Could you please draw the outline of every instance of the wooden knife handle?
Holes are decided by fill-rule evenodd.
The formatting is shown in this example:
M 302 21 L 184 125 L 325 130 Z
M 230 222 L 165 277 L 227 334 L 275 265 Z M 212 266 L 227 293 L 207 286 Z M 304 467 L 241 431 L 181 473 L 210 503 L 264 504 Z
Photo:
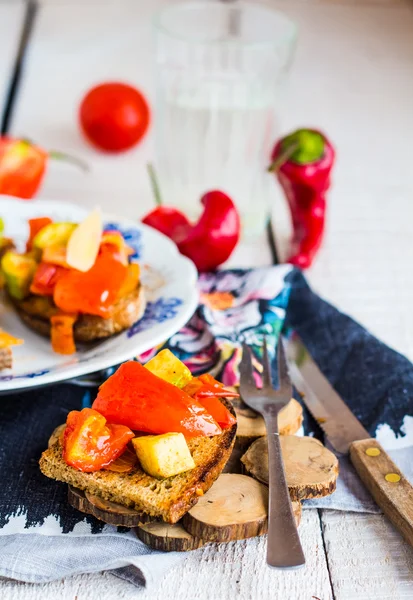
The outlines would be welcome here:
M 413 547 L 413 488 L 377 441 L 372 438 L 351 443 L 350 454 L 351 461 L 362 481 L 384 513 L 403 536 L 409 544 Z

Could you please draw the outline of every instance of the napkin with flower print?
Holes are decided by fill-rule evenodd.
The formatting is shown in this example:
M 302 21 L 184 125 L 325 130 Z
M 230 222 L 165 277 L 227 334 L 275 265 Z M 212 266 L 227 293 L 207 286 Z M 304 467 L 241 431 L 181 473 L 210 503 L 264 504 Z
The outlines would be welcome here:
M 275 348 L 279 334 L 283 326 L 291 288 L 286 278 L 292 269 L 289 265 L 275 267 L 266 267 L 255 269 L 236 269 L 201 275 L 199 279 L 200 302 L 197 311 L 187 325 L 165 343 L 138 357 L 142 362 L 146 362 L 161 348 L 168 348 L 186 364 L 195 375 L 204 372 L 211 372 L 220 378 L 225 385 L 233 386 L 239 384 L 239 365 L 242 353 L 241 346 L 244 341 L 253 349 L 253 360 L 255 376 L 259 385 L 260 379 L 262 348 L 263 337 L 266 336 L 270 348 Z

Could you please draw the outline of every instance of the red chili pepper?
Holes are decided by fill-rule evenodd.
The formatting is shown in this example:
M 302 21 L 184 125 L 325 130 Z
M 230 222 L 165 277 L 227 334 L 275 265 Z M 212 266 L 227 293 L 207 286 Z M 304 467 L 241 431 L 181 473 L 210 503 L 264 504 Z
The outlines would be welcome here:
M 172 207 L 164 206 L 158 206 L 158 207 L 146 215 L 142 220 L 142 222 L 156 229 L 168 237 L 172 239 L 182 236 L 185 236 L 187 232 L 191 227 L 191 223 L 183 213 Z
M 88 167 L 81 161 L 75 158 L 56 151 L 52 151 L 48 152 L 26 140 L 16 139 L 6 137 L 0 137 L 0 194 L 10 195 L 26 199 L 32 198 L 38 190 L 45 174 L 49 157 L 73 162 L 85 170 Z
M 286 261 L 304 269 L 310 266 L 321 244 L 324 232 L 326 203 L 325 195 L 330 185 L 330 176 L 335 157 L 334 148 L 325 135 L 316 130 L 300 129 L 278 141 L 272 153 L 272 163 L 268 171 L 275 171 L 288 200 L 293 226 L 292 253 Z
M 154 192 L 158 207 L 143 218 L 142 222 L 160 231 L 169 237 L 177 244 L 179 251 L 193 261 L 199 272 L 214 270 L 229 258 L 238 242 L 240 234 L 240 221 L 238 212 L 233 202 L 227 195 L 220 191 L 211 191 L 203 195 L 201 202 L 204 206 L 204 210 L 198 222 L 192 225 L 183 213 L 172 207 L 162 206 L 158 186 L 152 169 L 150 167 L 150 174 Z

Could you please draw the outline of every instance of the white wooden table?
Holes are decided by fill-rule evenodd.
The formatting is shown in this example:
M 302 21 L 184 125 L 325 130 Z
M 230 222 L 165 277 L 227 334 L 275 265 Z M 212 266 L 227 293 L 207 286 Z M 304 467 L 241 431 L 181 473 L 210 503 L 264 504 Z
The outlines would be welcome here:
M 319 126 L 326 130 L 339 149 L 334 185 L 330 198 L 329 225 L 325 246 L 308 278 L 320 293 L 367 326 L 378 337 L 413 359 L 413 288 L 410 268 L 413 262 L 413 149 L 413 9 L 408 0 L 376 0 L 286 2 L 267 0 L 267 4 L 285 9 L 300 25 L 300 44 L 291 80 L 288 108 L 284 112 L 282 124 L 285 130 L 302 125 Z M 40 196 L 68 200 L 139 218 L 152 204 L 144 165 L 152 153 L 150 137 L 134 151 L 118 157 L 100 155 L 87 147 L 80 137 L 76 123 L 76 109 L 83 92 L 95 82 L 112 78 L 128 80 L 145 90 L 152 99 L 150 20 L 152 12 L 168 2 L 159 0 L 44 0 L 39 10 L 11 126 L 12 134 L 27 136 L 50 148 L 59 148 L 85 157 L 94 169 L 88 177 L 63 165 L 52 166 Z M 263 538 L 202 549 L 188 554 L 184 563 L 166 576 L 156 591 L 143 592 L 108 574 L 84 575 L 40 586 L 1 581 L 0 597 L 5 600 L 93 600 L 178 598 L 184 600 L 242 599 L 323 600 L 396 600 L 413 599 L 413 553 L 382 516 L 306 510 L 299 530 L 308 562 L 305 570 L 282 572 L 265 567 Z M 24 12 L 19 0 L 0 3 L 0 99 L 4 97 Z M 239 249 L 231 260 L 232 265 L 269 264 L 270 254 L 264 239 Z M 274 209 L 278 237 L 283 240 L 289 232 L 286 210 L 277 199 Z

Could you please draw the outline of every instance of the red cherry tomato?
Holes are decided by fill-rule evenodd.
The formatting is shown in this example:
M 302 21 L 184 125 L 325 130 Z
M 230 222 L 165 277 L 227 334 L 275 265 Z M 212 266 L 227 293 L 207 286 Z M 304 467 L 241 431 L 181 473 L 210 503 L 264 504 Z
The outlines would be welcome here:
M 91 89 L 82 100 L 79 112 L 80 125 L 87 139 L 98 148 L 110 152 L 118 152 L 126 150 L 132 147 L 140 141 L 148 129 L 150 114 L 148 103 L 142 94 L 135 88 L 126 84 L 113 82 L 101 84 Z
M 113 462 L 124 452 L 129 441 L 134 437 L 134 433 L 127 427 L 115 424 L 108 424 L 103 416 L 91 408 L 85 408 L 80 411 L 73 410 L 68 414 L 63 439 L 63 458 L 68 465 L 84 472 L 93 472 L 108 466 Z

